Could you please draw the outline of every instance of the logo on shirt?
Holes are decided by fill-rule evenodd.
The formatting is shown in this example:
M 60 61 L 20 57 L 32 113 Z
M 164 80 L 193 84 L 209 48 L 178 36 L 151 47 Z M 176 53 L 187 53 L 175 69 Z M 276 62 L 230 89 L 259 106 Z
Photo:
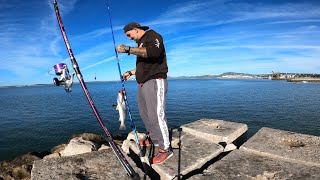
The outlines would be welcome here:
M 160 43 L 158 39 L 155 39 L 156 43 L 155 45 L 158 49 L 160 47 Z

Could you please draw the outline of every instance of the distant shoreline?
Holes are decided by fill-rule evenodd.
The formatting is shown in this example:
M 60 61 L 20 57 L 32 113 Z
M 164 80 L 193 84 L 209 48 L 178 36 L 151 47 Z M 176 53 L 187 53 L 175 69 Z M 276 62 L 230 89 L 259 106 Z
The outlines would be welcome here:
M 27 87 L 42 86 L 55 86 L 53 83 L 51 84 L 39 84 L 23 85 L 16 85 L 4 86 L 0 86 L 0 88 L 14 88 Z M 92 83 L 107 82 L 118 82 L 116 81 L 87 81 L 87 83 Z M 74 82 L 74 84 L 79 84 L 79 82 Z
M 279 77 L 274 77 L 274 74 L 255 74 L 241 73 L 231 72 L 227 72 L 219 75 L 209 75 L 189 76 L 182 76 L 174 77 L 168 76 L 168 80 L 172 80 L 185 79 L 185 80 L 190 79 L 263 79 L 282 80 L 288 80 L 287 78 Z M 53 85 L 53 83 L 49 83 L 51 84 L 41 84 L 21 85 L 16 85 L 0 86 L 0 88 L 11 88 L 20 87 L 39 86 L 46 86 Z M 308 79 L 305 79 L 301 80 L 301 81 L 316 82 L 320 82 L 320 78 L 315 79 L 311 77 L 308 77 Z M 108 80 L 104 81 L 85 81 L 88 83 L 110 82 L 118 82 L 121 80 Z M 290 81 L 287 82 L 300 82 L 300 77 L 295 77 L 297 78 L 290 78 Z M 135 81 L 135 79 L 130 79 L 130 81 Z M 73 83 L 77 84 L 80 82 L 75 82 Z M 306 77 L 301 77 L 303 78 L 305 78 Z
M 174 77 L 175 78 L 169 77 L 168 80 L 186 80 L 203 79 L 259 79 L 259 78 L 246 78 L 236 77 L 232 78 L 218 77 L 205 77 L 207 78 L 201 77 L 186 77 L 182 78 Z M 17 88 L 26 87 L 43 86 L 56 86 L 53 84 L 33 84 L 29 85 L 16 85 L 4 86 L 0 86 L 0 88 Z M 95 83 L 112 82 L 120 82 L 118 81 L 88 81 L 85 83 Z M 79 82 L 74 82 L 74 84 L 79 84 Z M 136 81 L 134 80 L 128 80 L 131 81 Z

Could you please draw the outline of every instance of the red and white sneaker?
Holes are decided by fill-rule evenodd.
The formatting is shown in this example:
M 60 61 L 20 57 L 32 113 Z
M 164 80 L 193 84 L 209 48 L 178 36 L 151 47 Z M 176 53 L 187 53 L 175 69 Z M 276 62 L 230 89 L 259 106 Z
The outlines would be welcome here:
M 151 140 L 147 139 L 145 140 L 140 140 L 139 142 L 140 146 L 144 147 L 145 145 L 147 147 L 151 145 L 153 143 L 149 141 Z
M 173 156 L 173 152 L 170 148 L 166 150 L 161 149 L 160 147 L 159 150 L 158 154 L 154 157 L 153 156 L 152 163 L 155 164 L 160 164 L 164 162 L 166 160 Z

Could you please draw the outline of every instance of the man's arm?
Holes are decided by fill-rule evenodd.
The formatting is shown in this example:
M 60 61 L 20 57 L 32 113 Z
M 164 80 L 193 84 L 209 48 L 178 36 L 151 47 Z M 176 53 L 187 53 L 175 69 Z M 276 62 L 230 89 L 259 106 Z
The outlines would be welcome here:
M 128 55 L 132 54 L 145 58 L 149 57 L 147 55 L 147 51 L 145 47 L 137 48 L 132 47 L 123 45 L 124 44 L 120 44 L 117 49 L 119 53 L 128 53 Z
M 135 75 L 136 71 L 136 69 L 132 69 L 132 70 L 125 72 L 122 77 L 124 81 L 125 80 L 126 81 L 127 80 L 132 76 L 130 75 Z
M 137 48 L 135 48 L 131 47 L 128 54 L 134 54 L 141 57 L 145 58 L 149 57 L 147 55 L 147 51 L 145 47 Z

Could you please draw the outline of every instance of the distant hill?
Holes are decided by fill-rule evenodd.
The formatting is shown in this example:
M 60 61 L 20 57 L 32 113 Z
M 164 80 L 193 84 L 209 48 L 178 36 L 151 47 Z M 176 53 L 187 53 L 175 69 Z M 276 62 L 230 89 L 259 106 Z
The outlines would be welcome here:
M 226 76 L 243 76 L 255 78 L 262 77 L 267 77 L 271 75 L 272 74 L 252 74 L 244 73 L 230 72 L 227 72 L 223 73 L 219 75 L 209 75 L 193 76 L 186 76 L 172 77 L 168 77 L 168 79 L 205 79 L 218 78 L 222 78 Z
M 237 75 L 250 76 L 254 76 L 254 75 L 246 73 L 242 73 L 232 72 L 226 72 L 219 75 L 221 78 L 221 76 L 232 75 Z
M 220 76 L 218 75 L 202 75 L 200 76 L 186 76 L 172 77 L 169 76 L 168 79 L 205 79 L 216 78 Z

